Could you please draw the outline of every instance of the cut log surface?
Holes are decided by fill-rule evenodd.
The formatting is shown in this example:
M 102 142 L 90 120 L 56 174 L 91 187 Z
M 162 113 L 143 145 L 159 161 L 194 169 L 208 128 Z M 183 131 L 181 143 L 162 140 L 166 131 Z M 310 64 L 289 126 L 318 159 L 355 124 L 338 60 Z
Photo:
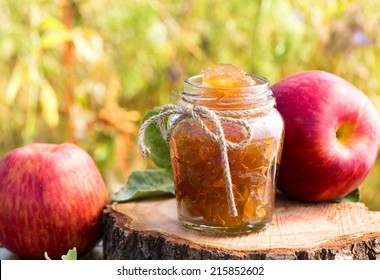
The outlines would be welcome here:
M 104 212 L 104 232 L 103 247 L 105 259 L 376 259 L 380 260 L 380 212 L 371 212 L 361 203 L 301 203 L 288 200 L 281 196 L 277 196 L 275 211 L 271 224 L 265 229 L 259 232 L 235 236 L 207 235 L 184 227 L 178 223 L 175 199 L 156 199 L 124 203 L 114 203 L 107 206 Z

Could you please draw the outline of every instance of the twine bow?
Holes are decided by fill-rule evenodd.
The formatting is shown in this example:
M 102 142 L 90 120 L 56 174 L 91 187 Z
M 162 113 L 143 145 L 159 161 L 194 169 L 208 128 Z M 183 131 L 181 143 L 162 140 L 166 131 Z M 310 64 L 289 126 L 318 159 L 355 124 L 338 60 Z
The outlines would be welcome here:
M 145 157 L 150 153 L 149 149 L 144 143 L 144 137 L 146 129 L 152 124 L 156 123 L 159 127 L 162 135 L 165 141 L 168 142 L 173 131 L 179 122 L 186 118 L 192 118 L 200 127 L 206 135 L 220 146 L 223 174 L 226 183 L 227 197 L 230 213 L 233 216 L 238 216 L 238 213 L 234 199 L 233 188 L 228 158 L 227 149 L 240 149 L 246 146 L 252 139 L 252 130 L 248 122 L 244 119 L 236 118 L 239 117 L 255 114 L 259 114 L 274 106 L 274 100 L 272 100 L 265 106 L 249 110 L 239 111 L 214 111 L 202 106 L 190 106 L 169 104 L 162 107 L 160 113 L 150 118 L 144 122 L 140 128 L 138 135 L 138 144 L 142 156 Z M 237 124 L 245 128 L 247 135 L 241 142 L 237 143 L 226 140 L 223 128 L 221 124 L 222 122 L 227 123 Z M 168 130 L 165 124 L 165 118 L 171 115 L 179 115 L 171 125 Z M 203 119 L 210 119 L 216 129 L 215 133 L 208 128 L 204 123 Z

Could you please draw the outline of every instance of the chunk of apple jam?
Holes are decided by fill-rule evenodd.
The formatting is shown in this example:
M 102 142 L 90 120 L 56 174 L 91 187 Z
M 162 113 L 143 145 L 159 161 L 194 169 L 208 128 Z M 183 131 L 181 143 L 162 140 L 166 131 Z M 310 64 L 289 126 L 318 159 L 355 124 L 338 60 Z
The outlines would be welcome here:
M 275 188 L 273 183 L 277 166 L 276 161 L 279 140 L 275 137 L 270 137 L 263 139 L 255 139 L 242 149 L 230 149 L 228 153 L 230 172 L 232 180 L 235 203 L 238 211 L 238 216 L 232 216 L 229 209 L 225 179 L 224 180 L 219 145 L 210 139 L 194 121 L 189 120 L 180 123 L 170 141 L 174 177 L 176 184 L 176 195 L 178 211 L 180 218 L 195 223 L 204 222 L 212 226 L 240 226 L 269 220 L 271 215 Z M 246 135 L 245 129 L 235 124 L 223 124 L 226 139 L 235 142 L 241 142 Z M 212 125 L 205 119 L 205 124 L 212 129 Z
M 202 75 L 203 85 L 212 88 L 233 88 L 246 87 L 255 85 L 255 81 L 242 69 L 232 64 L 221 64 L 214 68 L 209 68 L 202 71 Z

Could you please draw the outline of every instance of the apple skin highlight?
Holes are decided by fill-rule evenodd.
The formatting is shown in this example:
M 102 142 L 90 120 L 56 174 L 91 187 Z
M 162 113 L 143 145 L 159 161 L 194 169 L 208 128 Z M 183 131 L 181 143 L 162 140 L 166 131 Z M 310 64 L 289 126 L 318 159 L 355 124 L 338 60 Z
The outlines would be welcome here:
M 87 253 L 100 239 L 102 235 L 102 209 L 108 201 L 108 193 L 103 180 L 92 158 L 82 149 L 75 145 L 66 143 L 61 145 L 33 143 L 11 151 L 0 161 L 0 242 L 9 250 L 25 259 L 42 259 L 45 251 L 53 259 L 58 259 L 75 246 L 79 255 Z
M 286 195 L 299 201 L 314 202 L 333 200 L 346 195 L 358 187 L 370 172 L 376 160 L 380 141 L 380 121 L 378 112 L 367 96 L 349 82 L 333 74 L 322 71 L 304 71 L 285 78 L 274 84 L 271 88 L 276 99 L 277 108 L 285 120 L 285 137 L 282 157 L 278 181 L 278 188 Z

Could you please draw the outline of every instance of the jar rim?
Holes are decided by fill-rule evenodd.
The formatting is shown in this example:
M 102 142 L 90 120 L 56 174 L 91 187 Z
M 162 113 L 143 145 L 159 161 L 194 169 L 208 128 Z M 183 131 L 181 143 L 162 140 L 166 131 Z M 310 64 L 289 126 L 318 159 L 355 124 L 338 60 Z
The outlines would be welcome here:
M 176 95 L 172 92 L 171 99 L 173 103 L 182 102 L 194 105 L 202 105 L 211 108 L 216 108 L 220 110 L 226 110 L 240 106 L 244 106 L 247 108 L 254 108 L 264 106 L 270 102 L 273 98 L 272 92 L 269 86 L 269 80 L 262 76 L 247 74 L 255 80 L 256 84 L 248 87 L 228 88 L 213 88 L 202 85 L 202 75 L 195 75 L 184 80 L 184 91 L 179 94 L 181 95 Z

